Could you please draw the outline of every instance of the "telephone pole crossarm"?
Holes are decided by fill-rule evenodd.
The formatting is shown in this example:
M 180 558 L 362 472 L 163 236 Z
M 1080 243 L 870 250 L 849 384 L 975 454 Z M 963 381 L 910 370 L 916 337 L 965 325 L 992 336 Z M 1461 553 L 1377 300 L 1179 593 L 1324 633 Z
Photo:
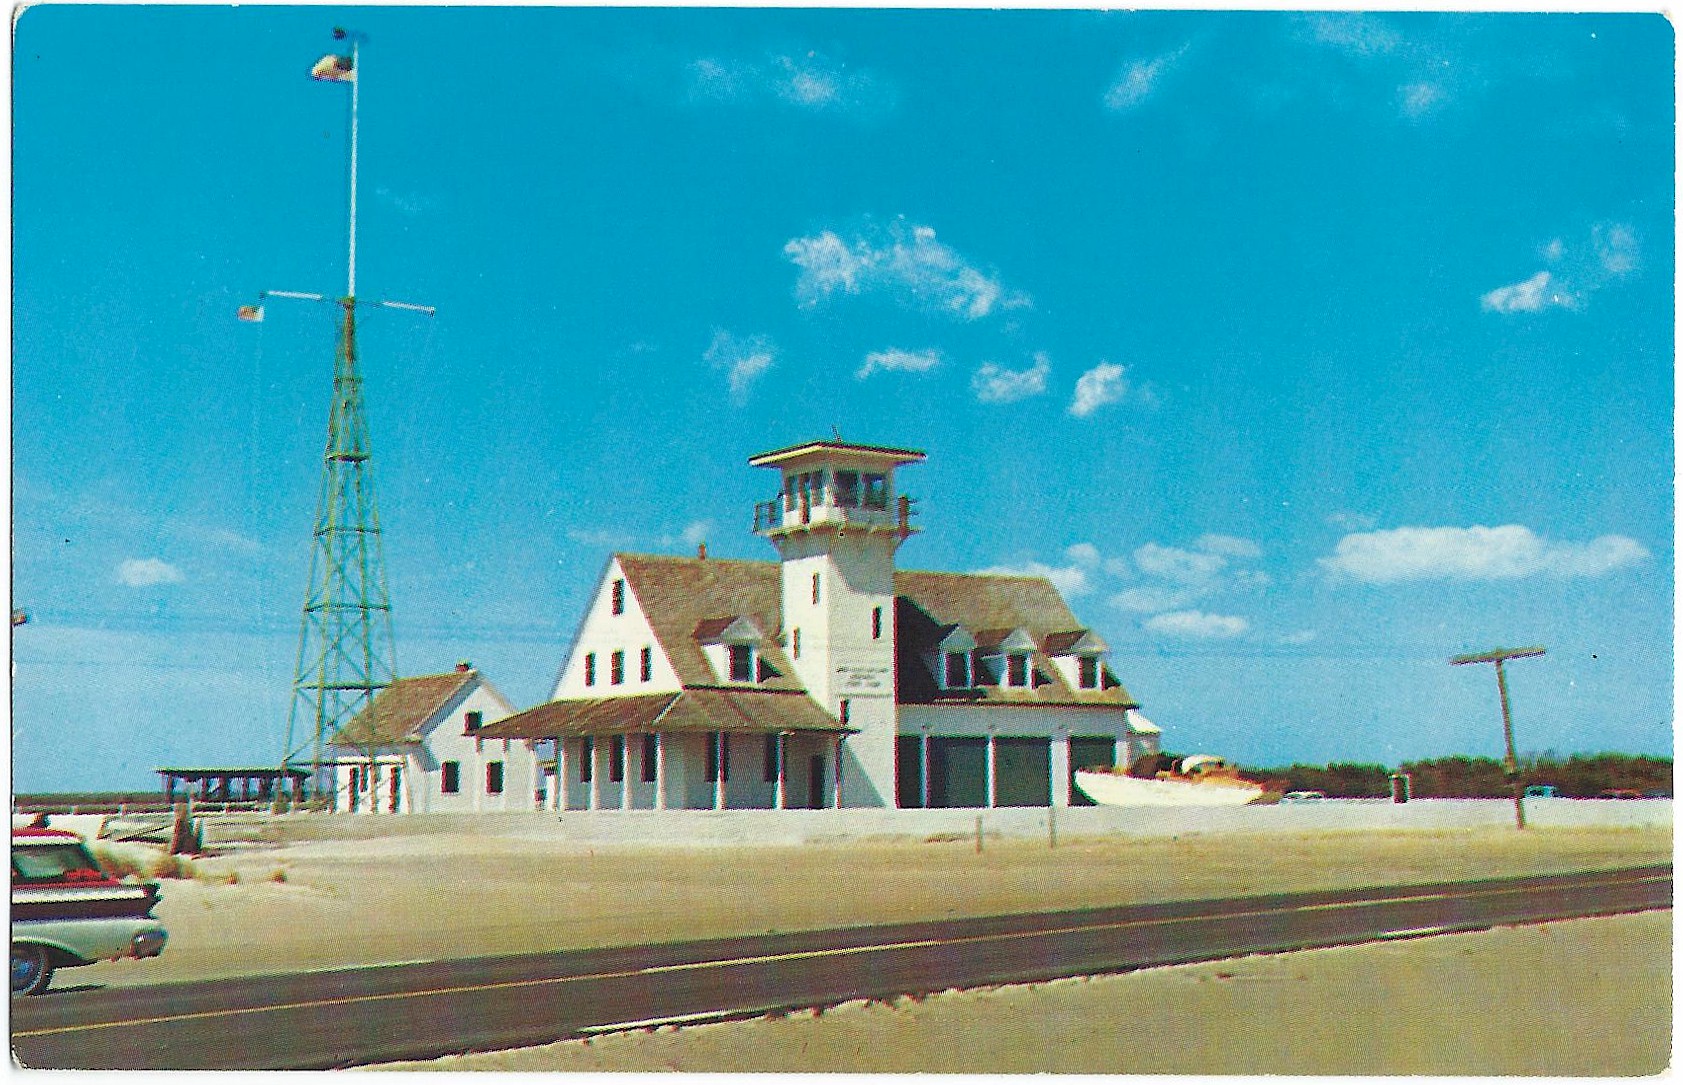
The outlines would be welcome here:
M 1515 649 L 1499 648 L 1484 652 L 1454 656 L 1449 661 L 1451 665 L 1493 663 L 1496 672 L 1506 748 L 1504 770 L 1511 786 L 1515 808 L 1517 827 L 1522 830 L 1526 828 L 1523 801 L 1523 789 L 1520 781 L 1507 687 L 1503 665 L 1506 660 L 1543 656 L 1547 651 L 1542 645 Z

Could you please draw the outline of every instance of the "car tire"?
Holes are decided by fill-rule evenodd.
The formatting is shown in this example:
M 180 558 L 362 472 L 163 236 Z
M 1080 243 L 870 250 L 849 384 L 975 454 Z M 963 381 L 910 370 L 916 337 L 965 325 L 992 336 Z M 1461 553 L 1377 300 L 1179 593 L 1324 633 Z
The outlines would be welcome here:
M 54 965 L 46 948 L 38 945 L 14 943 L 11 948 L 11 990 L 13 995 L 36 995 L 46 990 L 51 980 Z

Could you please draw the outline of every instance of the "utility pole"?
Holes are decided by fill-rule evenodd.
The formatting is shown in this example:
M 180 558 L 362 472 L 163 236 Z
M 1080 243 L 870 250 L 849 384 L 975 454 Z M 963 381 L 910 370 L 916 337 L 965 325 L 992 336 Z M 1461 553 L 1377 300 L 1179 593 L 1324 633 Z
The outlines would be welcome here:
M 1505 661 L 1512 659 L 1543 656 L 1547 650 L 1541 646 L 1515 649 L 1496 648 L 1490 651 L 1453 657 L 1449 662 L 1453 665 L 1493 663 L 1496 672 L 1506 745 L 1504 769 L 1511 786 L 1515 808 L 1517 828 L 1526 829 L 1523 801 L 1523 790 L 1519 776 L 1508 694 L 1503 665 Z
M 297 291 L 263 291 L 258 305 L 240 307 L 240 319 L 261 324 L 267 298 L 283 298 L 315 302 L 336 307 L 337 349 L 324 464 L 282 768 L 290 768 L 308 756 L 311 771 L 308 793 L 317 798 L 323 792 L 326 745 L 372 703 L 396 678 L 395 649 L 370 460 L 371 454 L 356 339 L 356 309 L 370 305 L 433 316 L 432 307 L 393 301 L 368 302 L 357 298 L 357 203 L 361 34 L 335 28 L 332 35 L 348 53 L 328 53 L 309 72 L 316 81 L 342 84 L 349 88 L 346 288 L 342 298 Z M 366 747 L 369 801 L 378 803 L 375 771 L 377 738 L 370 717 Z

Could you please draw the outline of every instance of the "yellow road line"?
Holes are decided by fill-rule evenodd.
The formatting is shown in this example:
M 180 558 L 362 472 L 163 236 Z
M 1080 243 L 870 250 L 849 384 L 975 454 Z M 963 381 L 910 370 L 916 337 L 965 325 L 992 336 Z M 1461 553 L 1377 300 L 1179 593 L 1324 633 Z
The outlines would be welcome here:
M 1218 914 L 1150 918 L 1051 928 L 886 943 L 709 960 L 597 973 L 462 985 L 271 1004 L 263 1006 L 221 1009 L 15 1031 L 13 1039 L 312 1008 L 585 982 L 695 970 L 972 943 L 1042 937 L 1083 932 L 1166 925 L 1213 919 L 1227 920 L 1376 906 L 1384 904 L 1532 893 L 1532 886 L 1514 886 L 1470 891 L 1396 896 L 1365 900 L 1279 907 Z M 1666 875 L 1648 875 L 1634 879 L 1608 879 L 1578 884 L 1577 888 L 1668 880 Z

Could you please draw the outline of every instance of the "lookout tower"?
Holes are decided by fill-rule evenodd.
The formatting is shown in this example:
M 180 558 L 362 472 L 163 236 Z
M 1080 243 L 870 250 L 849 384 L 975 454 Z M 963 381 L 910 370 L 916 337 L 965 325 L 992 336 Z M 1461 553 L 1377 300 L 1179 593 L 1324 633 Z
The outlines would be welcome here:
M 896 722 L 895 694 L 894 557 L 899 545 L 917 529 L 911 527 L 912 499 L 896 491 L 894 469 L 925 460 L 921 451 L 819 440 L 752 456 L 749 465 L 777 469 L 782 477 L 778 498 L 756 505 L 754 531 L 769 540 L 780 552 L 784 646 L 800 679 L 812 697 L 855 732 L 844 745 L 852 755 L 843 759 L 843 804 L 882 805 L 893 802 Z

